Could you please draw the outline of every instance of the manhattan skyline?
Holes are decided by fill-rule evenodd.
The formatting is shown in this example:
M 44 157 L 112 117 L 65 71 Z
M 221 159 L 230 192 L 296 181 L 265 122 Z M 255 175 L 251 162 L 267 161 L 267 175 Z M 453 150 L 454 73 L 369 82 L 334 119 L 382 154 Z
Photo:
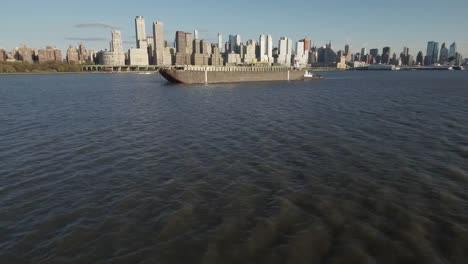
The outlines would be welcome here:
M 317 1 L 278 2 L 258 1 L 254 2 L 242 0 L 231 3 L 225 3 L 209 0 L 200 5 L 187 1 L 181 1 L 176 6 L 167 2 L 159 3 L 143 0 L 135 4 L 120 4 L 100 3 L 84 0 L 70 10 L 71 3 L 50 1 L 39 6 L 32 1 L 27 0 L 23 3 L 28 6 L 18 22 L 17 15 L 7 12 L 0 19 L 6 27 L 0 39 L 0 48 L 11 49 L 23 44 L 36 48 L 53 45 L 63 50 L 67 47 L 82 42 L 88 47 L 99 50 L 108 48 L 110 29 L 114 28 L 122 31 L 125 48 L 136 47 L 133 21 L 134 15 L 142 15 L 147 19 L 147 23 L 158 20 L 164 22 L 166 26 L 165 33 L 166 39 L 171 42 L 177 30 L 191 31 L 198 29 L 201 37 L 215 44 L 217 32 L 221 32 L 225 36 L 232 34 L 240 34 L 244 40 L 258 38 L 258 34 L 271 34 L 276 42 L 282 36 L 290 37 L 295 41 L 308 36 L 316 46 L 322 46 L 331 41 L 335 49 L 343 49 L 345 44 L 349 44 L 353 52 L 359 52 L 362 47 L 369 49 L 390 46 L 392 51 L 399 52 L 406 45 L 414 55 L 419 51 L 425 52 L 427 41 L 431 41 L 451 43 L 455 40 L 462 55 L 468 55 L 468 35 L 463 31 L 468 25 L 468 18 L 465 14 L 468 10 L 468 2 L 455 0 L 444 3 L 436 1 L 393 1 L 389 4 L 382 1 L 362 1 L 358 2 L 340 1 L 321 2 Z M 6 10 L 13 10 L 18 5 L 10 2 L 1 5 Z M 147 35 L 152 35 L 147 26 Z

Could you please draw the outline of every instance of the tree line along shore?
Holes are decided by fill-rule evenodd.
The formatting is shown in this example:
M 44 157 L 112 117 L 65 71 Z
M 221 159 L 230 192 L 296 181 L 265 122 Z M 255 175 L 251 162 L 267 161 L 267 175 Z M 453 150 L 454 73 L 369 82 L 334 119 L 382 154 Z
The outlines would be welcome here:
M 76 64 L 69 64 L 65 62 L 52 62 L 40 63 L 18 62 L 0 62 L 0 73 L 58 73 L 77 72 L 81 72 L 80 66 Z

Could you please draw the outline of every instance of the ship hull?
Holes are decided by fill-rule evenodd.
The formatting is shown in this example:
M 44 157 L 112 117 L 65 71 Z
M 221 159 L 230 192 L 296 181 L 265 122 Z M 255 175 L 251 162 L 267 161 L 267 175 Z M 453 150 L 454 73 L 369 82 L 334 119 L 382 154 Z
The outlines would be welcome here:
M 305 71 L 289 69 L 288 70 L 280 69 L 241 69 L 235 68 L 211 69 L 207 70 L 203 68 L 196 70 L 190 70 L 169 68 L 167 69 L 161 69 L 160 74 L 167 80 L 174 83 L 197 84 L 220 83 L 254 82 L 281 81 L 285 81 L 304 80 L 304 75 Z

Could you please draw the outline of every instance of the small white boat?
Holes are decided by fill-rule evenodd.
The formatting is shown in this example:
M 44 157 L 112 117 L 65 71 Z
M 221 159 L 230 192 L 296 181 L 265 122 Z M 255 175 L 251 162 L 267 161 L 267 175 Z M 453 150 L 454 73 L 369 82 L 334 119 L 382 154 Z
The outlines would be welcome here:
M 304 75 L 304 78 L 314 78 L 314 76 L 312 72 L 310 71 L 306 71 Z

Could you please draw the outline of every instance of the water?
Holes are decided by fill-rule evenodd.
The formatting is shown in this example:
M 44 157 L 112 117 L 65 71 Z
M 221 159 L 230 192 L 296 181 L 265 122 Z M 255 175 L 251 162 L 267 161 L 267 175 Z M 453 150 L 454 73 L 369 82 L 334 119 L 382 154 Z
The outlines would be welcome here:
M 186 86 L 166 84 L 158 75 L 115 75 L 109 74 L 0 76 L 0 263 L 328 263 L 466 263 L 468 257 L 468 74 L 463 72 L 345 72 L 325 74 L 326 79 L 302 82 Z

